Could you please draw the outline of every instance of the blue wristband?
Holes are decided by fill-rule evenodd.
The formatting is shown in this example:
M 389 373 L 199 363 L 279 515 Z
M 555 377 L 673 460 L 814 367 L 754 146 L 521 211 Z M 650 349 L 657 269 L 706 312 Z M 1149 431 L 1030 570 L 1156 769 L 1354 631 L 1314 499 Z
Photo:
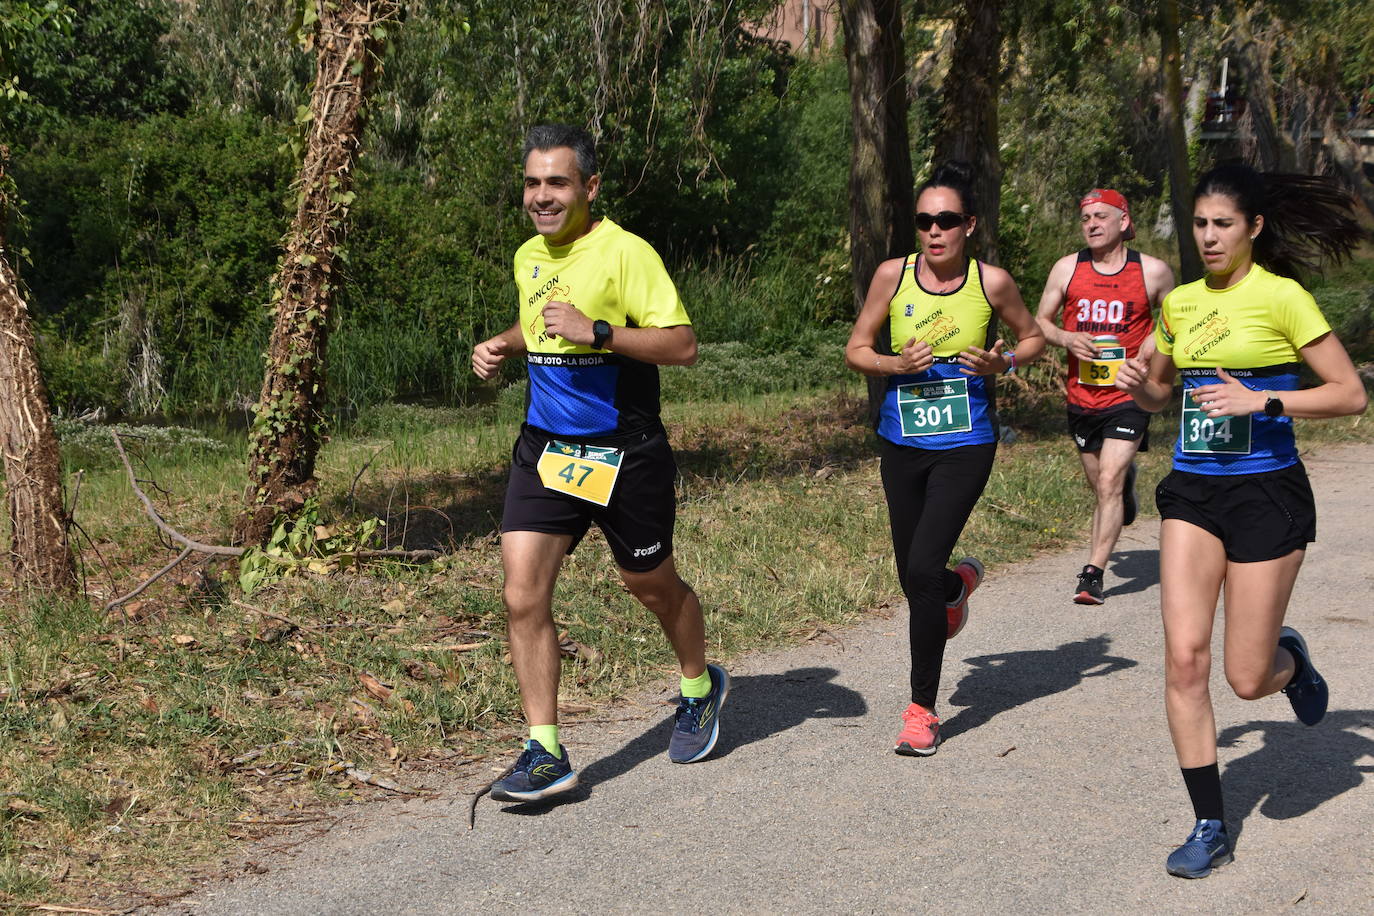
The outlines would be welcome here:
M 1004 372 L 1004 374 L 1015 374 L 1016 366 L 1015 351 L 1006 351 L 1003 355 L 1008 362 L 1008 366 Z

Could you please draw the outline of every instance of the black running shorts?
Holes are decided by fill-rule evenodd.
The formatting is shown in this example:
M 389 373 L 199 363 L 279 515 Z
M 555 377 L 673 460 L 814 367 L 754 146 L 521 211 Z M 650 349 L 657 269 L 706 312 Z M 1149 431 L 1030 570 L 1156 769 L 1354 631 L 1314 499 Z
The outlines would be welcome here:
M 1316 540 L 1314 498 L 1303 464 L 1299 463 L 1277 471 L 1243 475 L 1205 475 L 1173 470 L 1159 484 L 1156 491 L 1157 506 L 1162 519 L 1179 519 L 1206 530 L 1222 541 L 1228 560 L 1235 562 L 1258 562 L 1280 558 Z
M 500 531 L 532 531 L 573 536 L 568 551 L 570 555 L 594 521 L 602 530 L 619 567 L 634 572 L 651 572 L 671 553 L 675 513 L 676 464 L 665 433 L 661 430 L 620 438 L 614 444 L 625 447 L 619 474 L 608 505 L 604 507 L 545 487 L 537 471 L 537 462 L 551 436 L 524 426 L 513 448 L 511 469 Z
M 1080 452 L 1097 452 L 1101 450 L 1104 438 L 1140 441 L 1138 452 L 1148 452 L 1150 414 L 1132 403 L 1100 413 L 1087 413 L 1070 409 L 1067 413 L 1068 429 Z

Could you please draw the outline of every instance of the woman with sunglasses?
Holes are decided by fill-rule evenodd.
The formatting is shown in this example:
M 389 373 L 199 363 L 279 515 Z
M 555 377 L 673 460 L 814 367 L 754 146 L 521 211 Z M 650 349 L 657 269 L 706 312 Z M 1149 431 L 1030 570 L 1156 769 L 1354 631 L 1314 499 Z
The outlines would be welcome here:
M 1246 166 L 1228 165 L 1208 171 L 1195 186 L 1193 234 L 1207 270 L 1206 278 L 1176 288 L 1163 302 L 1156 330 L 1157 353 L 1147 362 L 1135 357 L 1120 369 L 1117 384 L 1147 410 L 1159 411 L 1171 397 L 1176 373 L 1183 376 L 1182 424 L 1170 474 L 1159 484 L 1161 595 L 1165 651 L 1165 702 L 1171 737 L 1197 822 L 1185 842 L 1167 857 L 1167 872 L 1198 879 L 1232 860 L 1232 843 L 1224 824 L 1214 714 L 1209 692 L 1212 630 L 1220 590 L 1225 587 L 1224 669 L 1228 683 L 1239 698 L 1252 700 L 1285 691 L 1299 721 L 1313 726 L 1325 715 L 1328 691 L 1300 634 L 1282 623 L 1307 544 L 1315 539 L 1315 508 L 1311 489 L 1297 453 L 1291 418 L 1325 418 L 1363 413 L 1368 398 L 1351 360 L 1298 278 L 1327 259 L 1339 260 L 1350 253 L 1362 237 L 1349 197 L 1326 179 L 1295 175 L 1262 175 Z M 1321 383 L 1299 391 L 1299 357 L 1315 372 Z
M 936 699 L 945 644 L 965 624 L 969 596 L 982 580 L 983 567 L 974 557 L 965 558 L 952 570 L 947 568 L 950 555 L 990 475 L 998 433 L 991 397 L 994 377 L 1038 357 L 1045 341 L 1008 272 L 970 258 L 965 251 L 977 224 L 971 171 L 965 163 L 941 165 L 918 189 L 916 223 L 921 251 L 883 262 L 876 271 L 846 347 L 847 366 L 865 375 L 887 379 L 878 421 L 881 475 L 887 502 L 898 577 L 909 606 L 911 700 L 894 750 L 906 756 L 933 755 L 940 738 Z M 1010 327 L 1019 340 L 1015 354 L 996 335 L 999 318 Z

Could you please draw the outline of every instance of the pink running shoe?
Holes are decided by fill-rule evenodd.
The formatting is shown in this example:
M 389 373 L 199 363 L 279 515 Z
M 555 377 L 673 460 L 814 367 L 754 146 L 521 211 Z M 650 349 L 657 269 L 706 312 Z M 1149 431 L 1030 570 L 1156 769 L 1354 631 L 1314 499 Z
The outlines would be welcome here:
M 913 701 L 903 713 L 904 727 L 897 740 L 894 751 L 899 755 L 912 756 L 930 756 L 936 752 L 936 746 L 939 742 L 939 731 L 940 719 L 932 712 Z
M 947 604 L 947 639 L 951 639 L 959 633 L 967 622 L 969 614 L 968 599 L 981 583 L 984 577 L 985 570 L 979 560 L 973 557 L 964 557 L 953 570 L 963 580 L 963 588 L 959 597 L 955 602 Z

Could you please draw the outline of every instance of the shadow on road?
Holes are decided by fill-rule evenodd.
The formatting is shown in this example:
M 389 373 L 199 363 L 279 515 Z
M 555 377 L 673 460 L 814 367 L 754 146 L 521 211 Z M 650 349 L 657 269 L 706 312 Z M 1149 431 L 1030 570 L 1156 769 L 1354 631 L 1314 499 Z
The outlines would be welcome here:
M 1137 661 L 1107 654 L 1112 639 L 1103 635 L 1065 644 L 1053 650 L 1032 650 L 981 656 L 964 660 L 975 668 L 961 680 L 950 698 L 950 704 L 967 707 L 941 724 L 942 740 L 982 726 L 999 714 L 1034 700 L 1071 689 L 1085 678 L 1102 676 L 1137 666 Z
M 1264 741 L 1261 747 L 1226 765 L 1223 779 L 1228 825 L 1233 837 L 1239 837 L 1244 820 L 1255 810 L 1269 819 L 1284 820 L 1307 814 L 1338 795 L 1361 786 L 1366 774 L 1374 773 L 1374 764 L 1359 764 L 1360 760 L 1374 756 L 1374 710 L 1340 710 L 1329 713 L 1319 725 L 1310 728 L 1295 721 L 1257 721 L 1224 729 L 1218 737 L 1219 747 L 1233 747 L 1248 734 L 1259 733 Z
M 1104 591 L 1104 597 L 1120 596 L 1144 591 L 1158 583 L 1160 578 L 1158 549 L 1125 550 L 1115 554 L 1109 564 L 1110 572 L 1119 579 L 1125 580 L 1114 584 Z
M 794 727 L 812 718 L 846 718 L 863 716 L 867 711 L 866 701 L 856 691 L 830 682 L 839 672 L 829 667 L 798 668 L 781 674 L 732 677 L 730 693 L 722 716 L 720 736 L 711 758 L 723 757 L 746 745 Z M 623 775 L 647 760 L 666 754 L 673 720 L 671 715 L 659 720 L 615 753 L 590 763 L 578 770 L 579 786 L 549 803 L 512 805 L 503 809 L 506 813 L 539 814 L 556 804 L 576 803 L 589 797 L 596 787 Z

